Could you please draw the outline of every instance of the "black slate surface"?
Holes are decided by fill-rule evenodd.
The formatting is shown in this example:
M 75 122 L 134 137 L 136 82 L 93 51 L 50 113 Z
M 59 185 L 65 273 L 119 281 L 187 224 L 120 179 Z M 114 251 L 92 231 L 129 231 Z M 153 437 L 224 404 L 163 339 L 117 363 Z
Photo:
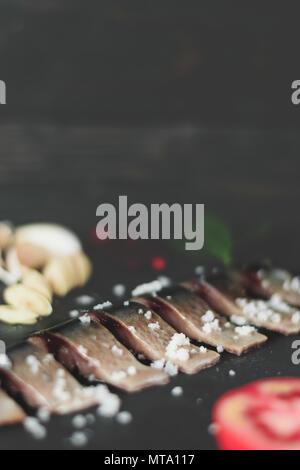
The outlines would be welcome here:
M 291 82 L 298 78 L 299 1 L 284 5 L 261 1 L 257 2 L 190 1 L 164 0 L 159 2 L 91 1 L 64 0 L 44 1 L 3 0 L 0 5 L 0 78 L 7 82 L 7 105 L 0 107 L 0 216 L 18 224 L 33 221 L 51 221 L 65 224 L 79 233 L 94 263 L 95 271 L 91 291 L 104 298 L 112 298 L 112 286 L 121 281 L 129 289 L 158 275 L 151 266 L 153 256 L 163 256 L 167 263 L 166 273 L 176 281 L 190 277 L 198 264 L 213 265 L 220 262 L 206 250 L 189 254 L 171 242 L 95 242 L 96 208 L 102 202 L 117 202 L 118 195 L 127 194 L 130 202 L 205 203 L 206 215 L 214 216 L 228 228 L 231 254 L 236 264 L 270 258 L 276 264 L 299 272 L 300 221 L 298 208 L 300 139 L 298 129 L 300 118 L 299 107 L 291 105 Z M 90 448 L 119 449 L 214 448 L 214 440 L 207 432 L 213 402 L 224 391 L 258 378 L 280 375 L 299 376 L 299 367 L 291 363 L 291 344 L 295 338 L 268 333 L 270 340 L 263 347 L 240 358 L 225 353 L 219 366 L 190 377 L 179 374 L 167 387 L 152 389 L 132 396 L 122 395 L 124 408 L 133 413 L 133 423 L 123 427 L 112 420 L 97 419 L 89 443 Z M 34 441 L 19 427 L 0 429 L 0 448 L 69 448 L 66 438 L 72 433 L 71 419 L 54 417 L 50 424 L 48 438 L 41 442 Z M 184 396 L 172 398 L 169 391 L 176 383 L 184 387 Z M 236 371 L 236 377 L 228 377 L 229 368 Z

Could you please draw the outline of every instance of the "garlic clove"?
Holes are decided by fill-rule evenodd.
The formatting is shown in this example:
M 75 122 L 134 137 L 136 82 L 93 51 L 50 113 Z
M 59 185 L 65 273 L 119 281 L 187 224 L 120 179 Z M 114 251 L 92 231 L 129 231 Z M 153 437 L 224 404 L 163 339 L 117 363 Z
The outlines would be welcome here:
M 47 280 L 39 271 L 29 268 L 25 266 L 22 266 L 21 269 L 22 280 L 22 284 L 33 289 L 34 289 L 47 298 L 51 303 L 52 299 L 52 291 L 50 285 Z
M 0 224 L 0 249 L 5 249 L 13 242 L 13 238 L 14 238 L 12 226 L 9 222 L 1 221 Z
M 77 285 L 79 286 L 83 286 L 89 279 L 92 273 L 92 266 L 91 262 L 87 256 L 82 252 L 81 252 L 74 254 L 72 257 L 73 262 L 75 271 L 77 275 Z
M 0 321 L 13 325 L 19 324 L 23 324 L 28 325 L 36 323 L 38 315 L 35 313 L 29 310 L 21 308 L 17 308 L 13 306 L 5 305 L 0 305 Z
M 51 304 L 47 298 L 39 293 L 38 291 L 30 287 L 26 286 L 22 284 L 16 284 L 6 288 L 3 293 L 3 297 L 6 303 L 15 307 L 20 308 L 27 309 L 32 311 L 38 315 L 45 316 L 52 314 L 52 308 Z
M 43 273 L 44 276 L 50 285 L 54 293 L 59 296 L 65 296 L 74 286 L 74 276 L 69 264 L 63 257 L 58 257 L 52 259 L 48 262 L 44 268 Z
M 70 256 L 75 253 L 81 251 L 81 243 L 77 236 L 69 230 L 61 226 L 54 224 L 39 223 L 35 224 L 30 224 L 18 227 L 15 234 L 16 246 L 21 263 L 31 267 L 42 267 L 50 258 L 58 256 Z

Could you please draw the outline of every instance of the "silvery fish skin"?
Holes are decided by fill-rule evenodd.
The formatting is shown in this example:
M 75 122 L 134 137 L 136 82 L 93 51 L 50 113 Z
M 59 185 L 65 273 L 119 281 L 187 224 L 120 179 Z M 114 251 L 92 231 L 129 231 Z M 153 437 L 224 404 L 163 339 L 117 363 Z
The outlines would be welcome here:
M 282 269 L 269 267 L 265 267 L 258 269 L 245 269 L 231 272 L 230 275 L 234 278 L 239 278 L 241 282 L 250 294 L 269 299 L 272 295 L 276 294 L 280 295 L 281 299 L 287 303 L 295 307 L 300 307 L 300 278 L 296 276 L 294 277 L 287 271 Z
M 23 421 L 26 416 L 24 412 L 20 406 L 2 390 L 0 390 L 0 426 L 5 425 L 10 425 L 19 423 Z
M 152 310 L 139 303 L 139 298 L 136 298 L 127 306 L 122 307 L 112 312 L 103 311 L 98 314 L 99 320 L 117 336 L 121 342 L 136 353 L 142 354 L 151 361 L 155 361 L 163 358 L 165 361 L 169 361 L 178 366 L 179 370 L 189 374 L 195 373 L 202 369 L 206 368 L 215 364 L 219 359 L 219 354 L 210 350 L 201 353 L 200 347 L 190 344 L 183 347 L 188 353 L 188 359 L 184 360 L 174 357 L 169 357 L 167 353 L 166 349 L 172 338 L 177 332 L 157 314 Z M 150 318 L 144 317 L 147 312 Z M 154 324 L 155 328 L 151 328 Z
M 79 319 L 72 322 L 55 332 L 49 332 L 39 335 L 40 340 L 44 343 L 45 347 L 62 363 L 70 370 L 76 370 L 84 377 L 93 381 L 103 381 L 129 392 L 134 392 L 150 386 L 157 385 L 166 384 L 169 379 L 167 374 L 162 371 L 157 371 L 139 362 L 130 351 L 117 340 L 110 331 L 98 322 L 96 315 L 92 314 L 84 315 L 91 320 L 82 323 Z
M 182 283 L 184 286 L 200 296 L 215 310 L 219 313 L 228 317 L 234 321 L 238 322 L 244 318 L 247 323 L 273 331 L 288 335 L 292 334 L 296 334 L 300 332 L 300 313 L 294 308 L 283 303 L 274 296 L 267 300 L 258 300 L 249 298 L 245 293 L 245 290 L 236 281 L 235 285 L 231 280 L 215 282 L 213 285 L 205 281 L 195 280 Z
M 0 368 L 0 374 L 1 378 L 6 387 L 13 396 L 18 395 L 32 408 L 43 408 L 48 409 L 51 413 L 63 414 L 90 407 L 96 403 L 94 397 L 90 395 L 89 391 L 84 388 L 58 363 L 43 349 L 33 344 L 25 343 L 23 345 L 13 350 L 9 353 L 9 358 L 11 362 L 11 368 Z
M 172 289 L 159 291 L 156 296 L 146 295 L 140 297 L 140 301 L 151 308 L 178 331 L 182 332 L 191 338 L 211 345 L 216 347 L 221 346 L 227 351 L 239 355 L 252 348 L 265 342 L 267 337 L 255 331 L 247 335 L 243 336 L 237 333 L 236 326 L 228 322 L 227 318 L 218 314 L 210 308 L 208 304 L 198 296 L 181 286 L 176 286 Z M 202 318 L 210 310 L 214 317 L 213 321 L 217 320 L 217 327 L 208 331 L 209 327 L 205 326 L 207 322 Z

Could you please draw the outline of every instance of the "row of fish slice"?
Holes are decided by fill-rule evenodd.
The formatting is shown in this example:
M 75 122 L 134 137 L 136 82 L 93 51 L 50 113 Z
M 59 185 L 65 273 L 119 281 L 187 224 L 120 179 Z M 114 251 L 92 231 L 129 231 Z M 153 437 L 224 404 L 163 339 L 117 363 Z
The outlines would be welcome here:
M 120 307 L 112 307 L 92 310 L 56 329 L 52 329 L 31 337 L 27 342 L 10 351 L 6 362 L 0 363 L 0 378 L 3 388 L 0 394 L 0 425 L 22 421 L 26 414 L 17 403 L 21 401 L 31 408 L 61 414 L 78 411 L 101 403 L 107 395 L 106 389 L 97 383 L 104 383 L 129 392 L 135 392 L 150 386 L 166 384 L 169 380 L 170 375 L 176 374 L 178 370 L 188 374 L 193 374 L 218 362 L 220 358 L 219 353 L 211 349 L 207 345 L 239 355 L 267 341 L 267 336 L 258 332 L 255 326 L 287 334 L 300 333 L 300 315 L 297 309 L 300 305 L 300 283 L 297 291 L 297 278 L 282 270 L 236 270 L 211 282 L 197 279 L 153 293 L 147 293 L 131 299 Z M 83 385 L 73 376 L 79 376 L 91 385 Z

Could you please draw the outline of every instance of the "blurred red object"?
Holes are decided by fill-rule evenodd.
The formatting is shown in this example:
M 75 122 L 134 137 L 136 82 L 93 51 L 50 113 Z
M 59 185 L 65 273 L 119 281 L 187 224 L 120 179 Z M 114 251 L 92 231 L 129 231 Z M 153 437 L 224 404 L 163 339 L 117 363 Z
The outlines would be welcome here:
M 157 270 L 162 270 L 166 268 L 166 263 L 167 265 L 165 258 L 161 257 L 154 257 L 152 260 L 152 267 Z
M 218 446 L 224 450 L 300 450 L 300 379 L 291 377 L 281 378 L 277 377 L 254 382 L 226 393 L 216 403 L 213 410 L 213 423 Z

